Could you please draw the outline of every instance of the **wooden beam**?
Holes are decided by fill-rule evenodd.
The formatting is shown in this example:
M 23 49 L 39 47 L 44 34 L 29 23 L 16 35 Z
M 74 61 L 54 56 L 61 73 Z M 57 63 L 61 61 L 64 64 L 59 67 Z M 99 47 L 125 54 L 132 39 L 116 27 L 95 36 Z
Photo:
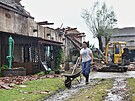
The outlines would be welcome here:
M 78 32 L 74 33 L 69 33 L 67 34 L 66 32 L 66 35 L 85 35 L 85 33 L 81 33 Z
M 48 23 L 48 21 L 43 21 L 41 22 L 37 22 L 38 25 L 54 25 L 54 23 Z
M 70 28 L 70 27 L 65 30 L 68 31 L 77 30 L 77 28 Z

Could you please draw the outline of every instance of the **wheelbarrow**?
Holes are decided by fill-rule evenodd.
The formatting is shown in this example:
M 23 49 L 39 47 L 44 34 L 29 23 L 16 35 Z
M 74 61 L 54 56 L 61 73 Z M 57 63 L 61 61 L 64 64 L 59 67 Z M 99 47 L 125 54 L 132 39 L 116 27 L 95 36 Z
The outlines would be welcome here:
M 67 88 L 71 88 L 72 81 L 76 79 L 80 84 L 81 79 L 81 75 L 84 70 L 90 66 L 87 66 L 83 69 L 77 67 L 79 67 L 80 59 L 78 58 L 76 63 L 74 67 L 73 66 L 73 70 L 68 72 L 68 73 L 63 74 L 63 77 L 64 75 L 66 79 L 65 79 L 64 83 Z M 76 77 L 79 77 L 80 76 L 80 80 Z
M 63 77 L 64 75 L 66 79 L 65 79 L 64 83 L 67 88 L 71 88 L 72 81 L 76 79 L 80 84 L 81 78 L 81 72 L 82 74 L 81 70 L 78 70 L 76 73 L 72 74 L 64 74 Z M 79 77 L 80 76 L 80 80 L 76 77 Z
M 72 81 L 75 79 L 79 82 L 78 78 L 77 80 L 76 78 L 80 76 L 81 79 L 81 70 L 80 70 L 76 67 L 79 67 L 80 58 L 78 56 L 78 58 L 75 65 L 74 64 L 73 69 L 68 71 L 64 74 L 62 75 L 65 76 L 66 79 L 65 79 L 64 83 L 67 88 L 70 88 L 71 86 Z

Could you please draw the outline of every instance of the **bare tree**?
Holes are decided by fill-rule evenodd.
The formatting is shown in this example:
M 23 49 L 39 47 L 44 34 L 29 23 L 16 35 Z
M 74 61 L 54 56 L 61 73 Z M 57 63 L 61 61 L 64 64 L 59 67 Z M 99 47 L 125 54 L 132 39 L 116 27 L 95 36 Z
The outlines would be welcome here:
M 82 17 L 85 21 L 86 25 L 87 25 L 90 32 L 91 33 L 93 34 L 93 37 L 97 37 L 99 42 L 99 48 L 103 51 L 102 35 L 105 38 L 106 44 L 109 42 L 111 34 L 113 33 L 111 32 L 114 26 L 116 25 L 117 21 L 114 11 L 110 8 L 107 8 L 106 4 L 105 3 L 105 2 L 101 4 L 97 1 L 97 3 L 96 1 L 90 11 L 86 9 L 84 9 L 82 13 Z

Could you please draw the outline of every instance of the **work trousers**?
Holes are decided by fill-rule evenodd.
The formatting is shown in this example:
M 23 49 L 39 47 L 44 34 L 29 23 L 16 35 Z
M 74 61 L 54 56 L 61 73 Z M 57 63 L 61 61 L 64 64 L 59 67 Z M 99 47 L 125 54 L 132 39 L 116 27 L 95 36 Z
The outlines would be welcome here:
M 85 78 L 86 78 L 86 82 L 88 82 L 89 78 L 90 70 L 90 66 L 91 60 L 90 60 L 86 62 L 82 62 L 82 73 Z

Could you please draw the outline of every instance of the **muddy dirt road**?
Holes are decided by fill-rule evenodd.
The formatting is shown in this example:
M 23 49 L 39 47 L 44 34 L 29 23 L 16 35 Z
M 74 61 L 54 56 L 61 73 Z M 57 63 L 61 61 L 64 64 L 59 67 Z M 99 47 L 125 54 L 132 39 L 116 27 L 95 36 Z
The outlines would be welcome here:
M 104 101 L 131 101 L 128 94 L 127 82 L 127 78 L 135 78 L 135 71 L 129 71 L 125 73 L 119 73 L 103 72 L 97 72 L 93 73 L 90 77 L 90 85 L 95 85 L 98 81 L 96 80 L 97 78 L 104 79 L 112 79 L 113 81 L 112 88 L 107 91 L 108 93 L 106 97 L 104 97 Z M 71 89 L 67 89 L 58 93 L 57 93 L 46 100 L 44 101 L 66 101 L 77 93 L 83 89 L 84 93 L 86 88 L 86 90 L 87 90 L 89 86 L 89 85 L 85 85 L 84 80 L 79 84 L 75 85 L 73 85 Z M 72 99 L 72 101 L 76 101 L 76 99 Z M 87 100 L 90 101 L 92 100 Z M 79 96 L 78 94 L 77 96 Z
M 82 89 L 87 89 L 88 86 L 86 85 L 85 84 L 83 79 L 81 83 L 76 85 L 72 85 L 72 88 L 70 89 L 65 89 L 64 91 L 60 91 L 60 92 L 53 95 L 44 101 L 63 101 L 67 100 L 74 94 L 78 92 Z M 91 81 L 91 85 L 95 85 L 98 81 L 92 80 Z

